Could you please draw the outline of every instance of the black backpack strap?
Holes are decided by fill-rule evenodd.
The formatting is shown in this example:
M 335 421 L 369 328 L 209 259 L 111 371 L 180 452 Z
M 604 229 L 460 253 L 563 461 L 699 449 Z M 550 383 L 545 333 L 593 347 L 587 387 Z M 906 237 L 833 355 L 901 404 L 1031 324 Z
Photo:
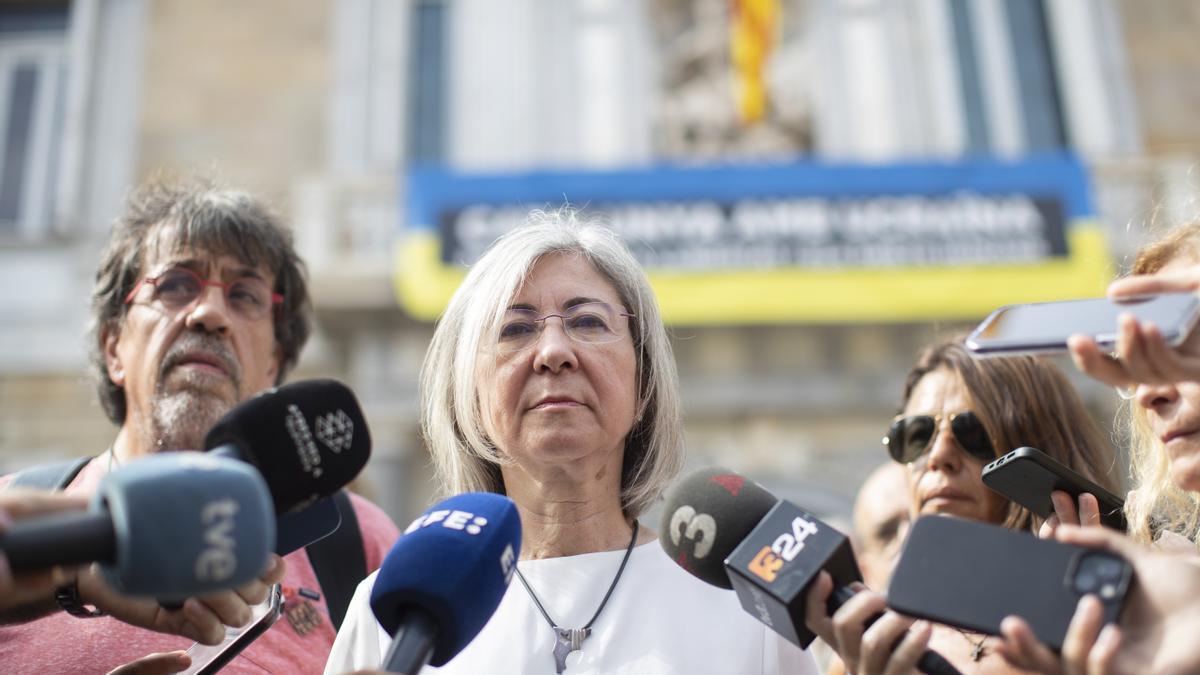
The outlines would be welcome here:
M 362 534 L 349 495 L 344 489 L 332 496 L 341 515 L 341 525 L 331 534 L 305 548 L 328 608 L 331 622 L 335 631 L 340 628 L 357 585 L 368 573 Z
M 69 486 L 82 469 L 93 459 L 91 456 L 75 459 L 38 465 L 17 472 L 6 486 L 10 488 L 15 487 L 32 488 L 48 490 L 61 490 Z

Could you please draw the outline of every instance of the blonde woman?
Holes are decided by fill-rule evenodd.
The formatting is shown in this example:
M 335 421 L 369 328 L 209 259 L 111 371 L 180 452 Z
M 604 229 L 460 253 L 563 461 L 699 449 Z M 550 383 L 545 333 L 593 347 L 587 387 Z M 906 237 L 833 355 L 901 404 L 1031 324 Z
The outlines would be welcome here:
M 1120 626 L 1101 627 L 1098 603 L 1086 598 L 1081 602 L 1060 659 L 1035 641 L 1024 622 L 1013 617 L 1005 621 L 1006 644 L 1002 649 L 1012 662 L 1047 673 L 1081 673 L 1194 672 L 1200 668 L 1200 651 L 1195 648 L 1195 636 L 1200 630 L 1200 586 L 1189 583 L 1200 567 L 1200 332 L 1194 332 L 1178 349 L 1168 346 L 1158 328 L 1127 315 L 1119 320 L 1117 349 L 1111 354 L 1103 352 L 1090 338 L 1075 335 L 1068 343 L 1078 368 L 1099 380 L 1130 391 L 1131 469 L 1134 489 L 1125 505 L 1131 541 L 1116 534 L 1067 528 L 1057 537 L 1065 541 L 1111 548 L 1131 559 L 1140 574 Z M 1109 295 L 1121 297 L 1151 293 L 1200 290 L 1200 222 L 1180 226 L 1139 252 L 1130 277 L 1113 283 Z M 1072 524 L 1092 524 L 1083 516 L 1089 496 L 1081 497 L 1078 515 L 1069 499 L 1056 499 L 1059 520 Z M 1134 542 L 1176 552 L 1168 558 Z M 1171 639 L 1172 634 L 1184 635 L 1184 640 Z

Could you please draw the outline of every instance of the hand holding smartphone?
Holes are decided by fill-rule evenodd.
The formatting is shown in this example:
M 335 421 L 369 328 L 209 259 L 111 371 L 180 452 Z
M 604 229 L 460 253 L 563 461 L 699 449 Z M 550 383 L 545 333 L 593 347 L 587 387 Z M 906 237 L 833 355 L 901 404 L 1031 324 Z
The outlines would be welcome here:
M 1133 576 L 1131 565 L 1115 553 L 1064 544 L 993 525 L 944 516 L 925 516 L 915 521 L 889 584 L 888 607 L 901 613 L 970 630 L 999 635 L 1001 621 L 1011 614 L 1025 619 L 1038 639 L 1059 652 L 1080 598 L 1091 593 L 1101 600 L 1105 623 L 1117 621 Z
M 191 665 L 187 670 L 183 671 L 183 675 L 211 675 L 216 673 L 274 624 L 281 614 L 283 601 L 281 585 L 275 584 L 269 591 L 267 600 L 252 607 L 252 618 L 246 626 L 239 628 L 227 627 L 225 639 L 219 645 L 205 645 L 195 642 L 187 651 L 192 660 Z
M 1067 352 L 1067 338 L 1075 334 L 1089 335 L 1103 350 L 1114 349 L 1117 338 L 1118 317 L 1124 313 L 1131 313 L 1141 322 L 1152 322 L 1158 327 L 1169 345 L 1177 346 L 1190 334 L 1200 317 L 1200 300 L 1195 293 L 1166 293 L 1159 295 L 1117 299 L 1102 298 L 1010 305 L 995 310 L 969 335 L 965 343 L 970 352 L 981 355 Z
M 1100 508 L 1101 524 L 1121 532 L 1126 531 L 1127 525 L 1123 510 L 1124 500 L 1070 469 L 1039 450 L 1031 447 L 1022 447 L 994 460 L 982 469 L 982 479 L 985 485 L 1042 518 L 1047 518 L 1055 513 L 1050 494 L 1056 490 L 1064 491 L 1077 501 L 1080 495 L 1086 492 L 1095 496 Z

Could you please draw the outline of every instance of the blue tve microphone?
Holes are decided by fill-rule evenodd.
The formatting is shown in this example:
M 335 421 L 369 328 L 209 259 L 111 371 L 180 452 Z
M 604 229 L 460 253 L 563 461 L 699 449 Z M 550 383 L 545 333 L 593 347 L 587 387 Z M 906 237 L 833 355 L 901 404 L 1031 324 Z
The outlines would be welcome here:
M 244 463 L 198 453 L 184 452 L 149 456 L 120 467 L 102 479 L 87 512 L 18 522 L 0 537 L 0 546 L 15 573 L 99 561 L 102 576 L 113 589 L 127 595 L 156 597 L 163 600 L 181 600 L 189 596 L 226 590 L 257 578 L 262 572 L 275 539 L 274 512 L 267 487 L 259 473 Z
M 431 507 L 410 525 L 385 558 L 373 587 L 370 603 L 374 616 L 394 640 L 382 666 L 390 672 L 415 673 L 429 663 L 440 667 L 460 652 L 480 631 L 497 608 L 515 571 L 520 549 L 521 527 L 516 507 L 507 497 L 491 493 L 465 493 L 447 499 Z

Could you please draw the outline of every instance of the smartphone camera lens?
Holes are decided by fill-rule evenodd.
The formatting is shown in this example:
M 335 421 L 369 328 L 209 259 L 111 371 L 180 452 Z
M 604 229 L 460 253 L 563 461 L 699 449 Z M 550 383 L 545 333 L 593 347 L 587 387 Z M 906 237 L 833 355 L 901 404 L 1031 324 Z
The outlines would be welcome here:
M 1075 582 L 1076 590 L 1080 593 L 1085 594 L 1094 592 L 1099 585 L 1099 581 L 1093 573 L 1081 571 L 1076 577 Z
M 1079 561 L 1073 581 L 1074 590 L 1081 594 L 1095 593 L 1100 590 L 1102 596 L 1107 598 L 1115 595 L 1117 583 L 1120 579 L 1123 566 L 1121 561 L 1110 556 L 1098 554 L 1089 554 L 1082 557 Z
M 1103 579 L 1109 581 L 1117 579 L 1120 573 L 1120 565 L 1117 561 L 1109 559 L 1098 560 L 1094 570 L 1098 576 Z

